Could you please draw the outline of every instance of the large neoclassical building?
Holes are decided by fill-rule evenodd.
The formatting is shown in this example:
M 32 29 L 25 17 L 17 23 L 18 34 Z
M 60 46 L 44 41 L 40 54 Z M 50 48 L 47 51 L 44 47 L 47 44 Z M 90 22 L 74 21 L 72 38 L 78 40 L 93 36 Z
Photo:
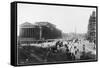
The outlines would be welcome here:
M 31 24 L 31 23 L 26 22 L 20 25 L 20 27 L 19 38 L 25 40 L 30 41 L 34 40 L 32 41 L 37 40 L 41 40 L 54 39 L 58 39 L 62 37 L 62 33 L 61 30 L 57 29 L 55 25 L 48 22 L 36 22 L 35 24 Z

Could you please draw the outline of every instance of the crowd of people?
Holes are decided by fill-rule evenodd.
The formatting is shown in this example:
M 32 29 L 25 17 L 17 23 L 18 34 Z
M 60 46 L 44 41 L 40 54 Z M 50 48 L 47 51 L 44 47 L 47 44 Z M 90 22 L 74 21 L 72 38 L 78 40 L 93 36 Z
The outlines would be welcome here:
M 50 47 L 48 48 L 50 52 L 57 53 L 58 52 L 65 53 L 67 57 L 68 56 L 73 57 L 72 59 L 81 59 L 81 55 L 82 57 L 83 53 L 92 52 L 91 50 L 93 49 L 89 50 L 90 49 L 86 47 L 90 45 L 86 45 L 85 43 L 82 43 L 82 41 L 80 41 L 77 39 L 73 41 L 67 41 L 69 40 L 65 41 L 67 40 L 60 41 L 62 40 L 56 42 L 54 46 L 52 47 Z M 91 46 L 92 46 L 92 45 L 91 44 Z M 94 44 L 94 46 L 95 46 L 95 45 Z
M 31 57 L 29 56 L 30 54 L 34 56 L 31 56 L 36 58 L 37 55 L 39 58 L 41 58 L 40 56 L 41 54 L 43 58 L 41 59 L 45 62 L 56 61 L 65 61 L 69 60 L 67 61 L 71 60 L 71 61 L 75 60 L 79 60 L 83 59 L 84 60 L 91 59 L 95 59 L 96 53 L 96 49 L 95 51 L 96 47 L 94 46 L 97 46 L 93 43 L 90 43 L 90 42 L 83 40 L 76 39 L 72 40 L 59 40 L 52 42 L 44 42 L 40 44 L 41 43 L 37 44 L 26 44 L 29 46 L 22 46 L 24 47 L 22 51 L 23 51 L 22 53 L 26 51 L 28 52 L 28 56 Z M 25 56 L 25 53 L 24 54 Z M 33 53 L 35 54 L 32 54 Z M 27 54 L 26 55 L 27 57 Z

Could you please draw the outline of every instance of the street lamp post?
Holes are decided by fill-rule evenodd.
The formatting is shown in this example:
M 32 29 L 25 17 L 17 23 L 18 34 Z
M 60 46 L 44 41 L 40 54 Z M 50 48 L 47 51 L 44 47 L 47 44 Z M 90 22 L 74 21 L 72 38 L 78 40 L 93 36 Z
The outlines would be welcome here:
M 39 26 L 40 30 L 40 41 L 42 38 L 42 28 L 43 27 Z

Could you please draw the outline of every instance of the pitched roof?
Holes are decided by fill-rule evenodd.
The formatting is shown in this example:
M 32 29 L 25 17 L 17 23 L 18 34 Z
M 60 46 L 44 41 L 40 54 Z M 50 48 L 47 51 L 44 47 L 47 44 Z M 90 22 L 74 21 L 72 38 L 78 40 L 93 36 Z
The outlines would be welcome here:
M 26 22 L 20 25 L 21 28 L 34 28 L 36 26 L 28 22 Z
M 51 27 L 55 28 L 56 26 L 55 25 L 48 22 L 36 22 L 35 25 L 40 26 L 44 26 Z

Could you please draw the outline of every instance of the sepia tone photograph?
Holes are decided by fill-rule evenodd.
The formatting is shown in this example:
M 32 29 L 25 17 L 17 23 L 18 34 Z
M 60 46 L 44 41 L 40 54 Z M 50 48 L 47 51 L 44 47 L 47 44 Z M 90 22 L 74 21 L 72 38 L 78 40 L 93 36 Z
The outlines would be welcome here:
M 88 7 L 70 6 L 51 5 L 32 4 L 20 3 L 18 3 L 17 6 L 17 64 L 21 65 L 34 64 L 40 64 L 51 63 L 68 62 L 83 61 L 87 61 L 96 60 L 97 58 L 97 27 L 96 8 Z

